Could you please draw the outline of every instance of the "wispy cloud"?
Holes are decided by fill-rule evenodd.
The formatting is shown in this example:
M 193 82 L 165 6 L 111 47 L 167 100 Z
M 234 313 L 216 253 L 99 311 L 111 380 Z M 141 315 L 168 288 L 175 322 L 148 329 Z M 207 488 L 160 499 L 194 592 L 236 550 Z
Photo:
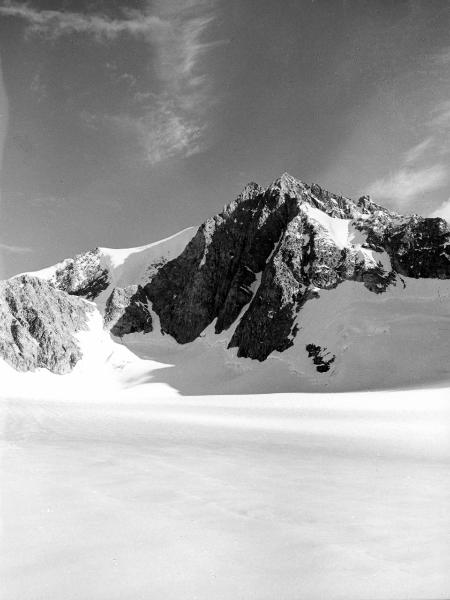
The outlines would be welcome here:
M 92 14 L 88 15 L 60 10 L 37 10 L 28 4 L 12 2 L 6 2 L 0 9 L 0 15 L 22 18 L 26 21 L 30 32 L 44 34 L 54 37 L 75 33 L 85 33 L 93 35 L 99 38 L 113 39 L 120 35 L 125 33 L 134 35 L 147 36 L 165 25 L 159 18 L 136 11 L 126 11 L 127 18 L 121 19 L 112 19 L 100 14 Z
M 28 247 L 19 246 L 11 245 L 3 243 L 0 242 L 0 251 L 2 251 L 14 254 L 21 254 L 28 253 L 32 252 L 32 249 Z
M 406 151 L 404 155 L 404 164 L 411 164 L 416 163 L 419 159 L 423 158 L 426 154 L 432 147 L 434 145 L 435 141 L 433 136 L 429 136 L 423 140 Z
M 55 38 L 65 35 L 88 34 L 99 40 L 113 40 L 122 35 L 129 35 L 148 43 L 152 50 L 152 71 L 156 73 L 158 81 L 147 88 L 136 89 L 136 80 L 132 74 L 123 74 L 121 80 L 133 88 L 134 106 L 127 113 L 106 116 L 102 120 L 123 134 L 133 136 L 144 150 L 144 155 L 151 165 L 175 156 L 187 157 L 201 151 L 207 145 L 208 113 L 214 101 L 212 90 L 212 77 L 207 75 L 202 67 L 202 61 L 210 50 L 224 41 L 207 41 L 203 39 L 208 28 L 216 18 L 215 0 L 157 0 L 147 4 L 148 10 L 142 11 L 123 9 L 123 19 L 112 19 L 103 14 L 86 14 L 57 10 L 38 10 L 29 5 L 10 2 L 0 8 L 0 15 L 22 18 L 27 22 L 27 32 Z M 98 123 L 99 119 L 90 114 L 89 124 Z M 81 118 L 86 122 L 86 113 Z
M 378 179 L 369 186 L 367 191 L 377 199 L 386 199 L 402 204 L 412 200 L 424 193 L 430 191 L 437 189 L 448 181 L 448 175 L 446 167 L 442 164 L 438 164 L 418 169 L 406 168 L 401 168 L 396 172 L 384 178 Z
M 183 157 L 191 156 L 206 148 L 208 141 L 208 112 L 214 101 L 212 90 L 212 78 L 207 76 L 202 69 L 202 60 L 210 50 L 224 41 L 204 42 L 203 38 L 207 29 L 215 19 L 214 2 L 201 0 L 161 0 L 153 6 L 166 27 L 158 31 L 153 44 L 156 51 L 156 58 L 153 66 L 161 84 L 162 91 L 156 94 L 151 90 L 137 92 L 134 96 L 135 104 L 139 112 L 138 116 L 122 115 L 116 116 L 113 120 L 120 128 L 134 132 L 144 150 L 147 161 L 152 165 L 176 156 Z
M 155 97 L 150 90 L 148 97 L 135 95 L 135 101 L 143 107 L 143 116 L 131 121 L 129 125 L 140 131 L 139 138 L 150 164 L 155 164 L 167 158 L 178 156 L 190 156 L 203 150 L 207 145 L 208 126 L 207 121 L 208 112 L 214 101 L 212 90 L 212 77 L 208 76 L 202 68 L 204 58 L 211 49 L 224 42 L 223 40 L 203 41 L 208 28 L 216 18 L 214 1 L 196 0 L 160 0 L 153 6 L 158 15 L 167 26 L 158 32 L 154 46 L 156 50 L 155 70 L 164 90 Z
M 433 211 L 430 215 L 432 217 L 440 217 L 446 219 L 449 223 L 450 221 L 450 197 L 449 199 L 445 201 Z
M 109 121 L 119 130 L 133 133 L 145 153 L 145 158 L 152 166 L 165 159 L 176 156 L 189 156 L 202 150 L 203 146 L 202 135 L 203 131 L 201 125 L 190 119 L 168 99 L 164 101 L 158 100 L 153 108 L 148 109 L 143 116 L 138 117 L 123 115 L 109 117 Z
M 434 104 L 428 105 L 427 110 L 424 114 L 422 123 L 415 123 L 416 132 L 421 133 L 421 138 L 412 146 L 405 150 L 398 163 L 398 168 L 385 176 L 374 181 L 366 188 L 368 193 L 381 200 L 388 200 L 399 205 L 414 201 L 424 194 L 443 187 L 449 180 L 450 171 L 448 165 L 448 156 L 450 152 L 449 130 L 450 126 L 450 101 L 446 99 L 436 102 L 436 94 L 433 99 Z M 450 47 L 445 47 L 439 53 L 427 58 L 429 66 L 436 67 L 442 80 L 447 77 L 450 60 Z M 445 98 L 442 92 L 441 98 Z

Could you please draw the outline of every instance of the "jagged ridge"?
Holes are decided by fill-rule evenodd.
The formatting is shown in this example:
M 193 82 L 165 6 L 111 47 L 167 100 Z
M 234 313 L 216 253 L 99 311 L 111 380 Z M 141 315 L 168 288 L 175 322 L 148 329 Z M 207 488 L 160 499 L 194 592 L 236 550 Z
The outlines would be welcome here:
M 213 322 L 216 334 L 229 330 L 229 347 L 237 347 L 239 355 L 264 361 L 273 351 L 281 352 L 292 346 L 302 327 L 302 309 L 306 302 L 319 298 L 322 290 L 331 290 L 345 281 L 356 281 L 375 294 L 383 294 L 390 286 L 403 285 L 402 277 L 450 278 L 449 241 L 449 225 L 443 220 L 401 215 L 380 206 L 365 195 L 357 201 L 328 192 L 316 184 L 308 185 L 285 173 L 265 189 L 254 183 L 248 184 L 238 198 L 225 207 L 223 212 L 207 220 L 195 233 L 186 230 L 161 242 L 126 251 L 116 251 L 98 248 L 36 274 L 52 281 L 55 287 L 68 293 L 95 300 L 104 314 L 105 325 L 115 335 L 123 336 L 135 332 L 150 333 L 153 329 L 152 310 L 158 315 L 162 332 L 170 334 L 180 343 L 193 342 Z M 316 348 L 312 340 L 303 340 L 305 345 Z
M 297 315 L 306 301 L 318 296 L 320 289 L 331 289 L 346 280 L 359 281 L 374 293 L 381 293 L 402 274 L 415 277 L 450 277 L 450 264 L 446 249 L 449 236 L 448 224 L 440 219 L 424 219 L 416 216 L 403 217 L 379 206 L 364 196 L 357 202 L 329 193 L 317 185 L 309 186 L 284 173 L 265 190 L 250 183 L 236 201 L 227 206 L 223 212 L 205 222 L 182 254 L 162 267 L 145 288 L 155 311 L 159 315 L 162 329 L 181 343 L 192 342 L 216 318 L 215 331 L 219 333 L 234 323 L 245 306 L 249 305 L 238 323 L 229 345 L 238 348 L 238 355 L 264 360 L 273 350 L 282 351 L 291 346 L 298 330 Z M 261 280 L 257 290 L 251 290 L 257 279 Z

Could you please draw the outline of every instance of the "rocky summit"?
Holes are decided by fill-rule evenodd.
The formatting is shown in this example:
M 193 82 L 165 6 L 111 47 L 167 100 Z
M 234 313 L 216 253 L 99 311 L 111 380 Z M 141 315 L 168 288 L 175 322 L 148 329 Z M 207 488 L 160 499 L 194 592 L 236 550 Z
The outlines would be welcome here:
M 263 360 L 274 350 L 281 352 L 292 345 L 299 329 L 298 316 L 305 302 L 319 295 L 320 290 L 334 288 L 347 279 L 357 281 L 376 294 L 382 294 L 389 285 L 397 285 L 402 276 L 446 278 L 450 276 L 450 263 L 447 247 L 450 234 L 448 224 L 441 219 L 428 219 L 415 216 L 404 217 L 385 209 L 363 196 L 358 202 L 327 192 L 317 185 L 308 186 L 285 173 L 265 190 L 252 183 L 220 214 L 206 221 L 179 257 L 165 264 L 145 287 L 155 312 L 159 315 L 162 329 L 181 343 L 192 342 L 214 320 L 216 334 L 237 324 L 228 346 L 238 348 L 238 355 Z
M 129 251 L 129 272 L 121 250 L 120 259 L 97 248 L 36 274 L 49 281 L 15 279 L 2 284 L 1 300 L 3 340 L 0 352 L 11 364 L 21 369 L 43 366 L 59 372 L 67 371 L 79 358 L 71 336 L 85 321 L 87 307 L 72 296 L 95 300 L 104 317 L 105 326 L 113 335 L 122 337 L 138 331 L 153 336 L 156 328 L 182 344 L 193 342 L 211 325 L 217 335 L 226 332 L 228 348 L 237 348 L 237 355 L 263 361 L 274 351 L 282 352 L 299 342 L 317 366 L 318 373 L 326 373 L 335 364 L 335 356 L 310 339 L 302 339 L 302 311 L 307 303 L 319 298 L 324 291 L 336 288 L 348 280 L 380 297 L 393 287 L 405 286 L 404 278 L 450 279 L 450 231 L 448 222 L 438 218 L 424 218 L 417 215 L 404 216 L 384 208 L 365 196 L 356 201 L 327 191 L 315 184 L 308 185 L 285 173 L 265 189 L 254 183 L 248 184 L 239 196 L 217 215 L 205 221 L 195 233 L 185 229 L 177 238 L 178 247 L 154 244 Z M 52 336 L 46 329 L 46 318 L 58 324 L 58 336 Z

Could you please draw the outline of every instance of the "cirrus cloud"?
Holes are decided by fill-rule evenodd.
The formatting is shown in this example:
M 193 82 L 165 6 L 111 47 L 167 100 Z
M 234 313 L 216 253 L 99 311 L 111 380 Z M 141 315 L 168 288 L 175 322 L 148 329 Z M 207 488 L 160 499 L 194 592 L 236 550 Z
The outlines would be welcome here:
M 420 159 L 432 148 L 435 143 L 434 136 L 429 136 L 417 144 L 412 147 L 406 152 L 405 151 L 404 160 L 405 164 L 411 164 L 416 162 Z
M 430 166 L 416 169 L 404 167 L 392 174 L 374 181 L 368 188 L 368 193 L 374 196 L 375 199 L 383 199 L 392 200 L 400 204 L 403 204 L 414 199 L 422 194 L 439 188 L 448 181 L 448 172 L 444 165 L 440 164 Z
M 21 18 L 27 22 L 29 32 L 34 33 L 46 34 L 52 37 L 57 37 L 69 34 L 78 33 L 91 34 L 99 38 L 113 39 L 122 34 L 147 36 L 158 29 L 164 27 L 164 23 L 157 17 L 141 13 L 137 11 L 127 11 L 129 17 L 124 19 L 112 19 L 100 14 L 93 14 L 87 15 L 61 10 L 38 10 L 28 4 L 9 2 L 0 7 L 0 15 Z
M 0 251 L 3 251 L 9 253 L 16 254 L 20 254 L 29 253 L 33 250 L 29 247 L 20 246 L 3 243 L 0 242 Z
M 152 166 L 166 159 L 177 156 L 187 157 L 197 153 L 203 149 L 202 126 L 181 111 L 176 109 L 170 99 L 165 101 L 158 100 L 152 108 L 147 110 L 143 116 L 132 116 L 125 114 L 107 117 L 108 121 L 120 132 L 127 134 L 132 134 L 144 151 L 146 160 Z
M 86 114 L 91 123 L 105 123 L 138 142 L 148 163 L 152 165 L 176 156 L 185 157 L 193 155 L 207 146 L 208 113 L 215 100 L 212 93 L 212 77 L 201 68 L 202 61 L 211 49 L 223 43 L 223 40 L 204 41 L 203 37 L 207 29 L 216 18 L 214 0 L 156 0 L 141 11 L 122 7 L 123 19 L 113 19 L 104 14 L 92 13 L 79 13 L 61 10 L 40 10 L 27 3 L 10 2 L 0 7 L 0 15 L 19 18 L 26 22 L 28 35 L 36 34 L 53 39 L 64 36 L 85 34 L 92 36 L 98 41 L 115 41 L 119 36 L 128 35 L 147 44 L 153 49 L 149 54 L 152 70 L 157 75 L 157 81 L 141 82 L 140 90 L 136 90 L 136 79 L 129 73 L 116 76 L 124 83 L 128 83 L 133 92 L 129 110 L 119 114 L 93 115 L 83 111 L 80 116 L 86 125 Z

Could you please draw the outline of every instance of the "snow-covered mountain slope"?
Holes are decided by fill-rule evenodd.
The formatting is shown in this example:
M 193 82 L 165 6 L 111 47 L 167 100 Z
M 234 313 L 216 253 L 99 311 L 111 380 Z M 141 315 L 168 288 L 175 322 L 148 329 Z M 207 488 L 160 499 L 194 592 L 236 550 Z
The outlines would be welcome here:
M 124 249 L 116 249 L 100 247 L 80 254 L 49 267 L 27 274 L 48 280 L 56 286 L 70 294 L 82 296 L 90 300 L 94 300 L 99 308 L 104 308 L 104 304 L 114 288 L 147 283 L 160 266 L 177 257 L 184 249 L 195 233 L 196 228 L 189 227 L 167 238 L 139 247 Z
M 335 392 L 444 385 L 450 384 L 450 282 L 433 279 L 422 281 L 405 277 L 404 283 L 389 288 L 383 296 L 374 294 L 356 282 L 346 282 L 336 288 L 321 291 L 320 296 L 305 304 L 299 316 L 299 334 L 294 344 L 283 352 L 275 351 L 263 362 L 237 356 L 237 348 L 227 348 L 232 331 L 215 334 L 213 323 L 192 343 L 181 345 L 170 336 L 161 334 L 158 316 L 152 312 L 153 330 L 150 334 L 136 333 L 113 339 L 103 327 L 100 312 L 94 311 L 86 329 L 76 335 L 83 358 L 69 375 L 58 377 L 43 369 L 28 373 L 18 373 L 5 364 L 0 372 L 3 393 L 15 396 L 41 395 L 48 398 L 84 394 L 115 395 L 119 389 L 131 387 L 144 396 L 169 395 L 176 391 L 184 395 L 319 392 Z
M 348 390 L 418 385 L 424 382 L 443 382 L 449 380 L 450 227 L 444 220 L 400 215 L 377 205 L 365 196 L 355 202 L 284 174 L 265 189 L 254 183 L 247 185 L 240 196 L 196 231 L 192 227 L 164 240 L 129 250 L 99 248 L 35 273 L 69 295 L 78 295 L 95 304 L 103 317 L 105 328 L 143 359 L 128 380 L 134 384 L 159 381 L 184 393 Z M 154 370 L 155 362 L 171 365 Z M 144 366 L 149 358 L 153 367 Z
M 450 282 L 433 279 L 422 281 L 404 277 L 404 283 L 390 287 L 384 295 L 374 294 L 356 282 L 348 281 L 333 289 L 321 291 L 318 297 L 305 304 L 298 316 L 299 332 L 291 347 L 282 352 L 274 351 L 262 362 L 238 356 L 236 348 L 227 348 L 232 330 L 216 334 L 214 322 L 192 343 L 179 345 L 171 336 L 161 335 L 157 316 L 153 312 L 154 328 L 152 334 L 136 334 L 122 337 L 122 342 L 135 354 L 142 358 L 165 363 L 166 367 L 154 372 L 141 373 L 133 383 L 151 391 L 153 383 L 167 384 L 185 395 L 257 393 L 332 392 L 444 385 L 450 383 Z

